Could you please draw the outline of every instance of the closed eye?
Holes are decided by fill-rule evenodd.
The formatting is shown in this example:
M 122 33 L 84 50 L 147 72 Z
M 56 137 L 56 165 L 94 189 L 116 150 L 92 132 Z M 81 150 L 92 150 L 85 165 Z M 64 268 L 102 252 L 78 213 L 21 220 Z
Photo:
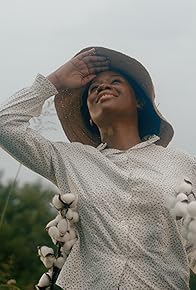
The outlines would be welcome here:
M 95 91 L 96 89 L 97 91 L 98 85 L 92 85 L 89 89 L 89 91 L 90 93 Z
M 114 79 L 114 81 L 113 79 L 111 83 L 113 84 L 117 84 L 121 82 L 121 80 L 119 79 Z

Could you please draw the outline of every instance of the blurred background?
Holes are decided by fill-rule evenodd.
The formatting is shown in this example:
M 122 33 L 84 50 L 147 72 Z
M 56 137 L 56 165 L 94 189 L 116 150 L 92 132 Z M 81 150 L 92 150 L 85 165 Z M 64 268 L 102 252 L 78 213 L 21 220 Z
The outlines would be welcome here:
M 175 135 L 170 146 L 178 147 L 196 156 L 196 131 L 194 125 L 196 121 L 195 111 L 196 105 L 195 83 L 196 67 L 195 53 L 196 49 L 196 0 L 126 0 L 122 1 L 114 0 L 86 0 L 80 1 L 54 0 L 0 0 L 0 35 L 1 39 L 0 54 L 0 105 L 18 90 L 31 85 L 37 73 L 47 75 L 70 58 L 81 49 L 88 46 L 102 46 L 121 51 L 138 59 L 148 68 L 154 82 L 156 94 L 156 102 L 164 116 L 171 122 L 175 130 Z M 44 226 L 54 215 L 49 206 L 51 195 L 58 190 L 48 181 L 22 166 L 18 173 L 19 164 L 0 148 L 0 169 L 1 173 L 0 190 L 0 205 L 1 215 L 5 208 L 7 196 L 12 186 L 12 193 L 7 206 L 0 232 L 0 283 L 4 283 L 11 279 L 15 279 L 19 288 L 27 290 L 32 289 L 37 280 L 44 269 L 36 256 L 36 245 L 50 242 L 44 231 Z M 41 118 L 32 121 L 32 126 L 47 138 L 53 141 L 68 141 L 61 128 L 54 109 L 52 99 L 45 104 Z M 12 185 L 17 173 L 17 182 Z

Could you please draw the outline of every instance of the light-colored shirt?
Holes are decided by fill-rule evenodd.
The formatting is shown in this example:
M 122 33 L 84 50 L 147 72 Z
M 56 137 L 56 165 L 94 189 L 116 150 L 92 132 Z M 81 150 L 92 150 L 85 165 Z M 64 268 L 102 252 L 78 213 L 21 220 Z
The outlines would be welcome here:
M 196 273 L 196 255 L 193 248 L 184 241 L 180 233 L 180 224 L 170 214 L 166 204 L 167 198 L 175 195 L 175 188 L 184 178 L 188 178 L 193 184 L 193 190 L 196 194 L 196 163 L 194 158 L 183 152 L 169 147 L 164 148 L 155 144 L 159 137 L 155 136 L 127 150 L 121 150 L 105 148 L 102 144 L 96 148 L 76 142 L 71 143 L 57 142 L 51 142 L 40 135 L 29 127 L 29 120 L 33 117 L 40 115 L 43 103 L 51 96 L 57 94 L 55 87 L 42 75 L 38 75 L 32 86 L 16 93 L 0 110 L 0 144 L 10 154 L 25 165 L 48 179 L 57 185 L 61 193 L 67 193 L 71 192 L 79 196 L 78 206 L 80 218 L 77 228 L 79 238 L 73 247 L 58 278 L 57 283 L 62 289 L 71 290 L 138 290 L 189 290 L 189 265 Z

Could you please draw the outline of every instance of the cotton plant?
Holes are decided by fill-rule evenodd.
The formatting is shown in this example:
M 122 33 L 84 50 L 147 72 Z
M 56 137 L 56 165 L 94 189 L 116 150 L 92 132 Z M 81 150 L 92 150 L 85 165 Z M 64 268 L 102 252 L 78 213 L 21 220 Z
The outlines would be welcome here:
M 176 196 L 168 201 L 168 207 L 172 216 L 177 220 L 182 219 L 182 234 L 183 238 L 184 238 L 192 244 L 196 246 L 196 197 L 192 190 L 192 185 L 191 181 L 187 178 L 186 177 L 179 185 L 176 189 Z M 192 195 L 193 198 L 195 199 L 190 201 Z
M 77 234 L 75 229 L 75 225 L 79 220 L 79 215 L 77 209 L 78 196 L 71 193 L 65 194 L 55 194 L 50 205 L 58 211 L 57 216 L 46 225 L 46 229 L 53 243 L 57 247 L 57 251 L 56 255 L 52 248 L 45 246 L 38 247 L 38 254 L 40 259 L 46 268 L 48 270 L 41 277 L 38 283 L 35 287 L 38 290 L 47 290 L 52 289 L 57 278 L 73 246 L 77 240 Z

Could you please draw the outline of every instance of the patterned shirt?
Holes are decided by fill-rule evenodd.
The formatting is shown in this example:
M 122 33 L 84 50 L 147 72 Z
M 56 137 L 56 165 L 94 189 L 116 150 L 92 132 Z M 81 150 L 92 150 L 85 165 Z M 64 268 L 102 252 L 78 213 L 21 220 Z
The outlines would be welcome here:
M 49 141 L 29 127 L 29 120 L 33 117 L 39 116 L 45 100 L 58 93 L 55 88 L 43 75 L 38 75 L 32 86 L 16 93 L 0 110 L 0 143 L 3 148 L 16 159 L 54 183 L 59 189 L 61 193 L 76 193 L 79 197 L 78 206 L 80 218 L 77 228 L 79 239 L 74 245 L 57 280 L 57 284 L 65 290 L 131 290 L 189 290 L 189 265 L 196 273 L 196 266 L 194 249 L 183 240 L 180 233 L 180 222 L 176 222 L 167 209 L 166 200 L 175 194 L 175 188 L 186 176 L 193 182 L 193 191 L 196 191 L 196 163 L 194 158 L 179 150 L 168 147 L 164 148 L 155 144 L 159 137 L 155 136 L 127 150 L 120 150 L 108 148 L 101 144 L 96 148 L 76 142 L 70 143 Z

